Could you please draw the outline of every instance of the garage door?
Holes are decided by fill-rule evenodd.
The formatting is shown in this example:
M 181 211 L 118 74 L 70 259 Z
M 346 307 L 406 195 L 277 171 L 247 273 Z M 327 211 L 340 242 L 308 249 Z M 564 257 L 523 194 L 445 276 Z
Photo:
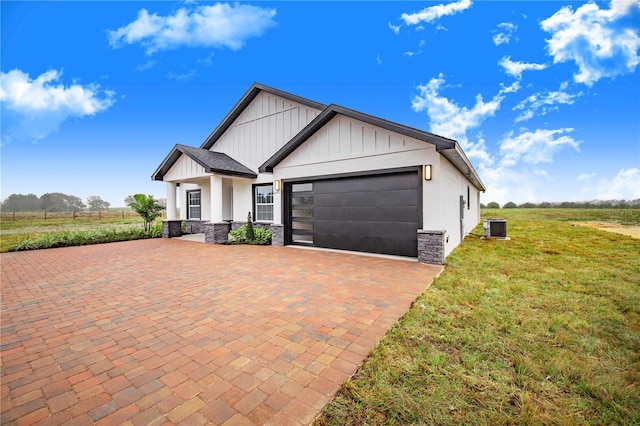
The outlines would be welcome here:
M 288 243 L 309 245 L 319 247 L 417 257 L 417 232 L 421 218 L 420 176 L 417 171 L 403 172 L 310 181 L 287 184 L 288 206 Z

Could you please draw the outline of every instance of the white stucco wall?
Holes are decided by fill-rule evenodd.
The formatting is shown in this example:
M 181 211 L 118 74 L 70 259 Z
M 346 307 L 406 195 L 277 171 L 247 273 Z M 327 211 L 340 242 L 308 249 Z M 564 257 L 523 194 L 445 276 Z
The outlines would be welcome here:
M 467 202 L 467 188 L 469 188 L 469 205 L 465 204 L 464 208 L 463 231 L 466 236 L 479 222 L 479 215 L 478 190 L 445 158 L 441 156 L 439 166 L 433 170 L 433 181 L 439 188 L 438 215 L 440 216 L 439 221 L 441 227 L 436 229 L 445 229 L 448 240 L 445 245 L 445 257 L 462 241 L 460 227 L 460 196 L 464 197 L 465 203 Z
M 186 192 L 193 190 L 201 190 L 201 220 L 209 220 L 211 216 L 210 186 L 207 180 L 203 180 L 196 183 L 181 183 L 179 190 L 180 191 L 179 198 L 180 208 L 179 206 L 180 214 L 180 219 L 184 220 L 187 219 L 187 199 Z

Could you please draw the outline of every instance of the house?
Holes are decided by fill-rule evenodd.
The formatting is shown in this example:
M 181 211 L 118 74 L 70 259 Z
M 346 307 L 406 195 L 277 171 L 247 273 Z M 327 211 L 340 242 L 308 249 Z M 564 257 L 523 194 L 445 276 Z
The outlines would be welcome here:
M 273 231 L 272 245 L 299 245 L 417 257 L 420 262 L 441 264 L 448 255 L 480 221 L 480 193 L 485 187 L 468 159 L 456 141 L 336 105 L 326 105 L 257 83 L 252 85 L 199 148 L 176 144 L 153 174 L 151 179 L 166 182 L 168 212 L 163 227 L 163 237 L 180 236 L 185 225 L 192 232 L 204 232 L 208 243 L 225 243 L 230 229 L 245 223 L 249 211 L 258 226 L 269 226 Z M 170 206 L 175 206 L 178 194 L 180 218 Z

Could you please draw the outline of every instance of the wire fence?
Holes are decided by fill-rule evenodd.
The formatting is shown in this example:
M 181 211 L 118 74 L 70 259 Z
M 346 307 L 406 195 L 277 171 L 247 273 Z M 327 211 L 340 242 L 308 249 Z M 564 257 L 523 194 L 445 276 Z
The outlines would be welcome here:
M 125 210 L 105 211 L 84 211 L 62 212 L 49 212 L 45 211 L 35 212 L 0 212 L 0 221 L 24 221 L 57 220 L 96 220 L 133 218 L 140 217 L 135 211 L 126 209 Z M 164 217 L 164 210 L 161 215 Z

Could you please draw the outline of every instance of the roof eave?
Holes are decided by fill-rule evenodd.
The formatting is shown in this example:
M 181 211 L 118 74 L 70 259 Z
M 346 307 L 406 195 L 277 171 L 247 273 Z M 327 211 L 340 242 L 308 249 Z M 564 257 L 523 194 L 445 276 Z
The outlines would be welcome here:
M 442 149 L 437 150 L 446 158 L 479 190 L 485 192 L 486 188 L 470 161 L 458 143 L 456 142 L 453 148 Z

